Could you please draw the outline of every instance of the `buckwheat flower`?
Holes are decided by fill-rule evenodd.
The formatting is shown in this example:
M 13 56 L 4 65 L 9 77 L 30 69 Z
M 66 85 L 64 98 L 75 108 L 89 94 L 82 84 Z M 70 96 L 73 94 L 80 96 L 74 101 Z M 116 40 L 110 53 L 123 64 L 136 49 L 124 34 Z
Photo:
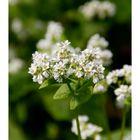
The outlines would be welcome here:
M 36 51 L 34 54 L 32 54 L 33 63 L 31 65 L 28 72 L 29 73 L 33 76 L 33 80 L 34 82 L 38 82 L 40 84 L 43 82 L 44 78 L 49 77 L 50 70 L 50 66 L 49 57 L 47 54 L 43 54 Z
M 69 46 L 70 43 L 67 39 L 65 42 L 57 43 L 58 48 L 59 48 L 56 52 L 56 57 L 59 59 L 64 59 L 65 57 L 65 59 L 70 57 L 71 53 Z
M 131 140 L 131 134 L 129 132 L 128 134 L 124 136 L 123 140 Z
M 91 1 L 87 2 L 83 5 L 79 7 L 79 11 L 88 19 L 90 19 L 97 15 L 98 5 L 99 7 L 100 2 L 98 1 Z
M 112 61 L 112 57 L 113 55 L 111 51 L 107 49 L 107 48 L 109 44 L 107 40 L 103 37 L 102 37 L 98 34 L 96 34 L 92 36 L 89 40 L 87 44 L 87 48 L 89 49 L 98 48 L 98 49 L 100 56 L 101 63 L 105 66 L 106 66 L 110 65 Z
M 80 6 L 79 10 L 87 19 L 91 19 L 95 17 L 98 17 L 99 19 L 103 19 L 107 17 L 111 17 L 115 14 L 116 10 L 116 8 L 114 4 L 108 1 L 104 1 L 92 0 L 93 1 L 86 2 L 84 5 Z
M 112 84 L 113 82 L 114 84 L 117 83 L 118 78 L 117 74 L 118 76 L 117 71 L 118 70 L 115 70 L 111 72 L 110 71 L 106 78 L 107 80 L 108 85 Z
M 22 21 L 18 18 L 14 18 L 16 19 L 13 19 L 11 27 L 12 31 L 18 34 L 18 33 L 22 32 L 23 28 L 23 26 Z
M 51 41 L 46 39 L 41 39 L 37 44 L 37 48 L 42 49 L 50 49 L 52 44 L 51 45 Z
M 59 82 L 63 82 L 63 78 L 66 74 L 66 65 L 62 62 L 60 61 L 54 65 L 53 68 L 53 74 L 51 75 L 53 75 L 55 80 Z
M 131 66 L 127 65 L 124 65 L 122 69 L 113 70 L 112 72 L 109 72 L 106 78 L 108 85 L 113 84 L 117 84 L 117 83 L 119 79 L 120 78 L 124 78 L 124 82 L 128 83 L 126 84 L 131 84 Z
M 9 0 L 10 5 L 12 5 L 13 6 L 18 4 L 19 2 L 19 0 Z
M 45 38 L 50 38 L 54 37 L 56 39 L 60 39 L 61 36 L 63 32 L 63 28 L 61 24 L 58 22 L 51 21 L 48 23 L 47 32 L 45 36 Z
M 24 63 L 21 59 L 17 58 L 13 58 L 10 60 L 9 67 L 9 72 L 13 74 L 17 73 L 22 67 L 23 67 Z
M 79 116 L 79 120 L 80 126 L 81 136 L 83 140 L 84 140 L 90 137 L 94 137 L 95 140 L 100 140 L 100 135 L 99 134 L 102 130 L 102 128 L 98 126 L 88 122 L 89 119 L 88 116 Z M 74 118 L 72 121 L 72 126 L 71 131 L 77 135 L 78 135 L 76 121 Z
M 95 61 L 99 59 L 100 59 L 100 53 L 98 48 L 94 48 L 92 49 L 86 49 L 82 51 L 80 57 L 79 55 L 80 59 L 80 62 L 85 64 L 89 62 L 90 61 Z
M 63 34 L 63 30 L 64 30 L 61 24 L 62 23 L 51 21 L 48 23 L 46 34 L 45 32 L 45 38 L 40 40 L 37 44 L 37 47 L 40 51 L 40 49 L 42 50 L 46 50 L 49 54 L 53 54 L 55 52 L 53 51 L 57 49 L 56 43 L 61 40 L 62 34 Z
M 14 74 L 16 74 L 19 70 L 20 72 L 20 70 L 24 65 L 24 61 L 16 56 L 16 53 L 14 49 L 13 50 L 13 46 L 10 46 L 9 53 L 9 73 Z
M 113 55 L 111 51 L 107 49 L 103 50 L 99 50 L 102 52 L 100 52 L 101 56 L 100 55 L 102 63 L 104 66 L 107 66 L 111 64 L 112 62 L 112 57 Z
M 96 84 L 95 85 L 93 91 L 93 93 L 103 93 L 107 91 L 107 84 L 105 80 L 102 80 Z
M 92 48 L 97 48 L 95 47 L 103 48 L 103 49 L 108 47 L 109 43 L 108 42 L 105 38 L 100 36 L 99 34 L 94 34 L 96 35 L 91 36 L 88 42 L 87 47 L 87 48 L 91 49 Z
M 130 84 L 131 82 L 131 66 L 129 65 L 124 65 L 123 67 L 125 75 L 125 78 L 126 82 Z
M 79 79 L 83 78 L 85 79 L 89 79 L 93 80 L 93 83 L 97 83 L 99 81 L 104 78 L 104 68 L 101 63 L 100 58 L 100 53 L 98 48 L 88 49 L 86 49 L 77 53 L 74 49 L 75 48 L 71 49 L 70 43 L 67 39 L 66 41 L 58 43 L 57 44 L 57 49 L 54 53 L 53 55 L 47 55 L 47 53 L 42 53 L 36 52 L 32 55 L 33 57 L 33 63 L 32 63 L 30 68 L 29 69 L 29 73 L 34 76 L 33 77 L 34 81 L 40 83 L 44 81 L 46 79 L 52 78 L 58 82 L 62 82 L 70 76 L 74 77 L 75 79 Z M 39 74 L 39 78 L 38 76 Z
M 116 100 L 119 102 L 123 102 L 131 96 L 131 86 L 125 85 L 120 85 L 119 88 L 115 89 L 115 91 L 114 91 L 116 96 L 117 96 Z
M 97 13 L 99 18 L 102 19 L 106 18 L 107 17 L 111 17 L 115 14 L 116 8 L 114 4 L 108 1 L 104 1 L 102 2 L 101 2 L 99 7 L 98 8 L 98 13 Z

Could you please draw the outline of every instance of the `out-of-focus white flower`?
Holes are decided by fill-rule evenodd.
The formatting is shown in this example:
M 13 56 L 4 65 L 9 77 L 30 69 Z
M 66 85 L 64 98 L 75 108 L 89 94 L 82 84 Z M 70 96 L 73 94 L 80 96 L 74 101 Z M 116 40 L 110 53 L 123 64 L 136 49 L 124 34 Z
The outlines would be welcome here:
M 60 39 L 61 36 L 63 32 L 63 29 L 62 25 L 58 22 L 50 21 L 48 25 L 46 35 L 45 33 L 45 38 L 50 39 L 51 41 L 52 37 L 56 39 Z
M 20 59 L 16 57 L 16 55 L 15 51 L 12 47 L 12 45 L 9 50 L 9 73 L 14 74 L 18 72 L 23 66 L 24 64 L 23 60 Z
M 17 18 L 16 18 L 14 19 L 13 19 L 12 23 L 11 28 L 13 32 L 18 33 L 22 32 L 23 28 L 23 25 L 21 20 Z
M 115 13 L 116 12 L 116 8 L 114 4 L 108 1 L 103 1 L 93 0 L 88 2 L 87 2 L 83 5 L 79 7 L 79 11 L 88 19 L 91 19 L 95 17 L 95 16 L 101 19 L 103 19 L 107 17 L 112 17 Z
M 79 118 L 78 116 L 79 120 L 81 135 L 82 139 L 84 140 L 89 137 L 94 137 L 95 140 L 100 140 L 101 137 L 100 137 L 99 133 L 103 130 L 102 128 L 98 126 L 88 122 L 89 119 L 88 116 L 79 116 Z M 71 131 L 77 135 L 78 135 L 77 127 L 76 123 L 76 119 L 73 119 L 72 122 L 72 126 Z
M 106 78 L 107 82 L 109 85 L 112 84 L 116 84 L 117 83 L 119 78 L 121 77 L 124 78 L 124 81 L 129 84 L 131 84 L 131 66 L 127 65 L 124 65 L 122 69 L 113 70 L 111 73 L 110 71 Z
M 11 60 L 9 64 L 9 72 L 13 74 L 18 72 L 23 66 L 24 62 L 20 59 L 18 58 L 15 58 L 11 59 Z
M 18 4 L 19 0 L 9 0 L 9 4 L 13 6 L 17 4 Z
M 96 34 L 92 36 L 91 37 L 88 42 L 87 44 L 87 48 L 90 49 L 94 48 L 98 48 L 100 52 L 99 54 L 100 54 L 101 61 L 104 66 L 110 65 L 112 61 L 112 57 L 113 55 L 111 51 L 107 49 L 107 48 L 109 44 L 107 40 L 99 35 L 100 34 Z
M 123 140 L 131 140 L 131 134 L 129 132 L 128 134 L 124 136 Z
M 115 95 L 117 96 L 116 101 L 116 105 L 118 108 L 122 108 L 126 105 L 129 105 L 131 101 L 131 66 L 129 65 L 124 65 L 122 69 L 113 70 L 111 73 L 110 71 L 106 78 L 106 81 L 108 85 L 116 84 L 115 85 L 115 86 L 119 86 L 114 90 Z
M 53 50 L 56 50 L 56 43 L 59 41 L 61 41 L 62 33 L 63 35 L 63 30 L 64 30 L 62 26 L 59 22 L 50 21 L 48 24 L 47 28 L 47 32 L 45 34 L 45 38 L 40 40 L 37 44 L 37 48 L 39 49 L 48 51 L 48 53 L 51 53 L 49 54 L 53 53 Z
M 109 43 L 108 42 L 105 38 L 100 36 L 99 34 L 94 34 L 96 35 L 91 36 L 88 42 L 87 47 L 87 48 L 91 49 L 89 48 L 97 48 L 95 47 L 103 48 L 103 49 L 108 47 Z
M 115 5 L 112 3 L 108 1 L 103 1 L 99 7 L 98 8 L 98 15 L 100 19 L 103 19 L 107 17 L 111 17 L 114 16 L 116 9 Z
M 96 84 L 95 85 L 93 91 L 93 93 L 103 93 L 107 91 L 107 84 L 105 80 L 103 80 L 101 81 Z
M 110 65 L 112 62 L 112 57 L 113 55 L 111 51 L 107 49 L 103 50 L 99 50 L 102 52 L 100 52 L 101 56 L 101 60 L 103 65 L 106 66 Z
M 115 89 L 115 91 L 114 92 L 117 97 L 118 98 L 116 98 L 118 102 L 123 102 L 128 98 L 131 96 L 131 86 L 125 85 L 120 85 L 119 88 Z
M 127 83 L 131 83 L 131 68 L 132 70 L 131 66 L 127 65 L 124 65 L 123 67 L 125 75 L 125 79 Z
M 24 28 L 24 26 L 22 20 L 18 18 L 14 18 L 12 21 L 11 26 L 11 30 L 17 35 L 17 39 L 18 38 L 21 40 L 25 40 L 27 38 L 28 34 Z

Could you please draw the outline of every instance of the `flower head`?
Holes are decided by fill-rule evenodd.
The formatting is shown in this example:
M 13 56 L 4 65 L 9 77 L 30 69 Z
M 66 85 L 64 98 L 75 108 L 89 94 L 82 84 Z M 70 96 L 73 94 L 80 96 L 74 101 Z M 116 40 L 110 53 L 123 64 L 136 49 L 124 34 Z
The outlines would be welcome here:
M 58 82 L 63 82 L 65 78 L 66 79 L 71 76 L 75 78 L 76 79 L 84 78 L 85 79 L 92 79 L 93 81 L 93 83 L 97 83 L 99 81 L 104 78 L 104 68 L 101 63 L 100 58 L 100 53 L 98 48 L 88 49 L 86 49 L 80 52 L 80 53 L 76 51 L 70 46 L 70 42 L 67 40 L 63 42 L 57 44 L 58 49 L 55 51 L 53 55 L 48 55 L 47 53 L 43 53 L 35 52 L 33 55 L 33 63 L 32 63 L 30 68 L 29 69 L 29 73 L 33 75 L 33 77 L 34 81 L 39 83 L 40 84 L 46 79 L 52 78 Z
M 92 0 L 93 1 L 86 2 L 84 5 L 80 6 L 79 10 L 87 19 L 91 19 L 95 17 L 98 17 L 99 19 L 103 19 L 107 17 L 111 17 L 115 14 L 116 8 L 114 4 L 108 1 L 104 1 Z
M 102 130 L 102 128 L 98 126 L 88 122 L 89 119 L 88 116 L 79 116 L 79 120 L 80 126 L 81 136 L 83 140 L 87 139 L 89 137 L 94 137 L 95 140 L 99 139 L 100 140 L 99 137 L 100 139 L 100 135 L 99 134 Z M 71 131 L 77 135 L 78 135 L 76 121 L 76 119 L 73 119 L 72 122 L 72 126 Z

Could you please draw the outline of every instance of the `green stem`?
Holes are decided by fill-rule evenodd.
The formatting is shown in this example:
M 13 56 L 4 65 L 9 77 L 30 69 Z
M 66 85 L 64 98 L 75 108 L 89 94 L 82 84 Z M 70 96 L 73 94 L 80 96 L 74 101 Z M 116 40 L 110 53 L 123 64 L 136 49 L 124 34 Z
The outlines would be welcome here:
M 69 82 L 67 82 L 68 88 L 69 88 L 72 93 L 73 91 Z
M 77 114 L 76 121 L 77 128 L 78 136 L 78 140 L 81 140 L 81 134 L 80 129 L 80 125 L 78 117 L 78 116 Z M 73 92 L 73 91 L 68 81 L 67 84 L 71 92 Z M 76 113 L 78 113 L 78 109 L 76 109 Z
M 106 111 L 106 107 L 107 99 L 105 99 L 105 103 L 103 107 L 105 117 L 106 123 L 107 137 L 108 140 L 112 140 L 111 131 L 110 130 L 108 116 Z
M 122 120 L 121 129 L 120 140 L 123 140 L 125 128 L 126 116 L 126 109 L 124 107 L 123 112 Z
M 107 127 L 107 134 L 108 140 L 112 140 L 111 133 L 110 131 L 108 119 L 106 117 Z
M 78 134 L 78 140 L 81 140 L 81 134 L 80 129 L 80 125 L 78 117 L 78 116 L 77 114 L 76 121 Z

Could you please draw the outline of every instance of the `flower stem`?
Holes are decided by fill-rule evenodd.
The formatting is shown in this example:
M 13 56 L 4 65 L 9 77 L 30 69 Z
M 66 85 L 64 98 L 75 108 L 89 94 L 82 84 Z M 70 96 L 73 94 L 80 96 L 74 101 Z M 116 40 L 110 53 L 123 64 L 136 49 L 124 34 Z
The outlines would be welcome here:
M 126 116 L 126 109 L 124 107 L 123 112 L 122 120 L 121 129 L 120 140 L 123 140 L 125 128 Z
M 77 114 L 76 120 L 77 128 L 78 136 L 78 140 L 81 140 L 81 136 L 80 125 L 78 117 L 78 116 Z M 73 91 L 69 83 L 67 81 L 67 84 L 71 92 L 73 92 Z M 78 109 L 76 107 L 76 113 L 78 113 Z
M 81 140 L 81 134 L 80 129 L 80 125 L 78 117 L 78 116 L 77 114 L 76 121 L 78 134 L 78 140 Z
M 105 98 L 105 101 L 103 107 L 105 118 L 106 125 L 107 135 L 107 140 L 112 140 L 111 132 L 109 124 L 108 115 L 106 111 L 107 98 L 106 100 Z

